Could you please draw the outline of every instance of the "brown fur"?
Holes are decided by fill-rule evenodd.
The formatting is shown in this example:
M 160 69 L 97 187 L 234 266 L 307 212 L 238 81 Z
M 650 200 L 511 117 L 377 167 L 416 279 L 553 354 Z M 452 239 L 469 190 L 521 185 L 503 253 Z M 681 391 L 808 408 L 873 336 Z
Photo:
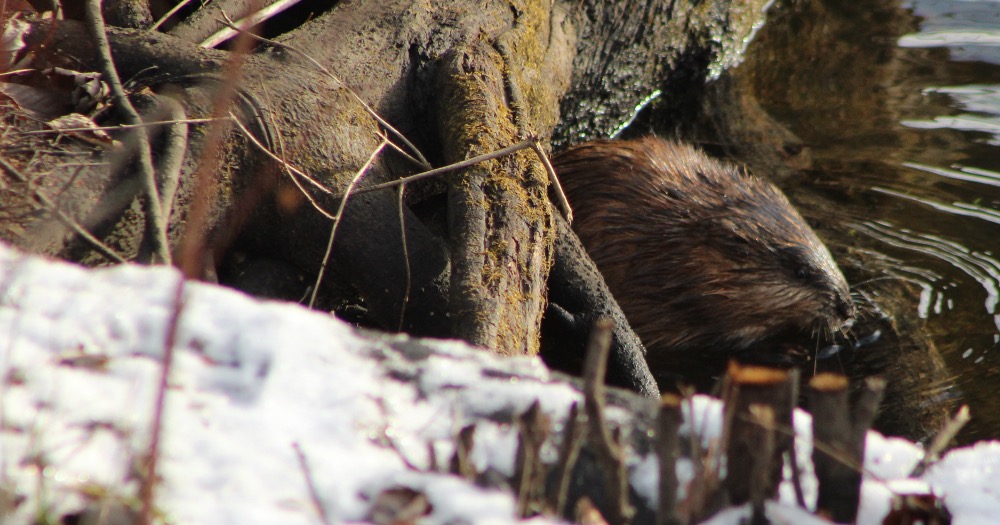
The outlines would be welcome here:
M 825 246 L 776 186 L 709 157 L 689 146 L 652 137 L 631 141 L 600 141 L 583 144 L 556 157 L 554 163 L 576 217 L 574 228 L 653 359 L 665 352 L 696 350 L 738 351 L 786 330 L 811 331 L 841 328 L 855 315 L 847 284 Z

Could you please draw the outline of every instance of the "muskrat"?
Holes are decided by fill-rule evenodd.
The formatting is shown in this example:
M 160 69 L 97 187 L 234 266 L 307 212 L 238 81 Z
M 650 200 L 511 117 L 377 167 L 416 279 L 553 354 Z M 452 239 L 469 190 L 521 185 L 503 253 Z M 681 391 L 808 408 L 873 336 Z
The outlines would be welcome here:
M 599 269 L 637 335 L 647 347 L 650 362 L 677 353 L 716 351 L 734 353 L 789 331 L 808 335 L 845 328 L 855 315 L 847 281 L 822 242 L 778 188 L 731 165 L 713 159 L 694 147 L 653 137 L 627 141 L 594 141 L 577 146 L 552 159 L 576 217 L 573 227 Z

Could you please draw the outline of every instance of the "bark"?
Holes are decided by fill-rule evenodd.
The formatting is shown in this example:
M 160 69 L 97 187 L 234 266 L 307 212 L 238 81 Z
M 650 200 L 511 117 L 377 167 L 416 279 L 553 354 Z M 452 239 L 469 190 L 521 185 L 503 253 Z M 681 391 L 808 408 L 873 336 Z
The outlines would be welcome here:
M 539 0 L 486 2 L 417 3 L 406 1 L 339 2 L 333 9 L 281 36 L 280 42 L 304 50 L 339 78 L 332 78 L 290 50 L 263 44 L 249 56 L 199 48 L 190 42 L 160 33 L 110 28 L 108 34 L 120 76 L 158 94 L 154 97 L 134 89 L 134 102 L 149 98 L 141 113 L 147 121 L 157 119 L 157 99 L 168 96 L 179 102 L 188 118 L 236 115 L 261 143 L 329 188 L 332 196 L 307 186 L 308 199 L 286 172 L 228 123 L 191 124 L 168 236 L 176 258 L 199 277 L 243 284 L 260 269 L 281 286 L 262 293 L 298 301 L 318 273 L 332 225 L 310 201 L 332 214 L 344 189 L 381 141 L 382 128 L 349 91 L 348 87 L 418 146 L 437 165 L 504 148 L 530 135 L 560 145 L 602 135 L 632 117 L 636 101 L 653 89 L 682 85 L 695 86 L 738 56 L 742 42 L 762 16 L 763 3 L 633 1 L 552 3 Z M 573 288 L 584 282 L 563 270 L 550 280 L 549 268 L 586 267 L 589 261 L 580 250 L 557 251 L 555 239 L 573 233 L 557 229 L 542 166 L 533 153 L 521 152 L 447 175 L 447 205 L 440 201 L 441 183 L 414 184 L 401 214 L 394 190 L 351 196 L 339 226 L 323 290 L 329 304 L 364 304 L 367 324 L 424 335 L 458 336 L 502 354 L 539 353 L 543 312 L 555 308 L 577 322 L 561 324 L 577 341 L 584 341 L 594 319 L 607 314 L 620 318 L 614 337 L 612 380 L 648 394 L 656 392 L 639 343 L 598 276 L 590 275 L 585 293 Z M 58 193 L 61 209 L 129 260 L 141 253 L 143 216 L 129 172 L 131 152 L 63 141 L 55 153 L 10 157 L 14 168 L 36 173 L 31 184 L 7 184 L 17 218 L 4 217 L 0 237 L 35 252 L 56 255 L 94 265 L 107 263 L 100 254 L 36 203 L 27 186 Z M 27 41 L 36 52 L 35 65 L 97 70 L 93 48 L 78 22 L 33 20 Z M 359 184 L 363 187 L 419 171 L 388 148 Z M 71 166 L 60 160 L 70 155 L 90 155 L 95 165 Z M 154 147 L 169 142 L 154 132 Z M 343 297 L 349 287 L 357 297 Z

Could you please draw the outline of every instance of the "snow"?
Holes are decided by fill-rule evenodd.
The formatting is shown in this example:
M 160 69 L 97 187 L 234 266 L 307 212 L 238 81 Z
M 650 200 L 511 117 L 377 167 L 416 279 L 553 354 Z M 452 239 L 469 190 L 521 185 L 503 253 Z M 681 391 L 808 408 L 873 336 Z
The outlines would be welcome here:
M 558 429 L 572 404 L 583 399 L 574 386 L 551 376 L 537 358 L 501 358 L 453 341 L 433 341 L 362 333 L 329 316 L 290 304 L 262 301 L 211 285 L 183 282 L 174 269 L 130 266 L 93 270 L 25 255 L 0 244 L 0 491 L 25 498 L 2 523 L 31 523 L 40 508 L 56 516 L 81 509 L 93 493 L 132 499 L 138 490 L 135 466 L 148 449 L 162 355 L 177 311 L 173 364 L 166 396 L 156 506 L 172 524 L 320 524 L 305 476 L 311 478 L 324 510 L 333 523 L 365 521 L 379 492 L 406 486 L 427 496 L 433 510 L 421 523 L 516 523 L 514 499 L 504 492 L 479 488 L 443 472 L 452 453 L 451 439 L 465 424 L 477 423 L 472 460 L 479 472 L 491 468 L 507 476 L 513 473 L 517 431 L 493 415 L 527 409 L 536 399 Z M 991 524 L 1000 511 L 1000 443 L 986 442 L 950 452 L 917 481 L 907 475 L 922 455 L 920 446 L 872 432 L 869 436 L 860 523 L 881 523 L 893 493 L 929 489 L 945 499 L 956 525 Z M 706 446 L 718 438 L 721 407 L 716 400 L 698 395 L 684 405 L 685 430 L 694 429 Z M 815 500 L 816 486 L 808 459 L 812 449 L 809 414 L 796 413 L 796 443 L 807 501 Z M 633 485 L 643 499 L 655 505 L 658 468 L 654 455 L 628 458 Z M 768 514 L 775 523 L 824 523 L 794 506 L 794 493 L 787 482 L 780 488 L 780 501 L 768 502 Z M 726 510 L 707 521 L 716 525 L 735 524 L 749 513 L 745 507 Z M 691 462 L 682 459 L 677 466 L 682 485 L 694 476 Z M 611 419 L 624 420 L 630 416 L 612 409 Z M 301 466 L 296 446 L 306 460 L 306 470 Z M 553 458 L 556 452 L 549 447 L 542 454 Z M 544 517 L 530 523 L 553 523 Z

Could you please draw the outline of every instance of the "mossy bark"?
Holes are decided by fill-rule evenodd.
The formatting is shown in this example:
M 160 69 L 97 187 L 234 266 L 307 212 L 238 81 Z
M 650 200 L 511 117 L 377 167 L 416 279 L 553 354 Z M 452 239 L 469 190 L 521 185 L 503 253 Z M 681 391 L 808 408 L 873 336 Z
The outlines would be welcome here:
M 330 189 L 333 195 L 320 192 L 301 179 L 297 188 L 289 174 L 228 123 L 193 124 L 169 232 L 175 248 L 196 232 L 207 234 L 198 263 L 201 277 L 246 284 L 252 268 L 286 268 L 282 288 L 264 294 L 299 301 L 318 273 L 332 224 L 312 204 L 333 213 L 340 193 L 382 140 L 383 130 L 348 91 L 348 87 L 439 165 L 510 145 L 530 135 L 559 146 L 602 135 L 631 118 L 637 101 L 653 90 L 677 85 L 698 89 L 702 80 L 735 61 L 745 38 L 762 19 L 764 1 L 738 5 L 722 0 L 698 3 L 634 0 L 630 2 L 510 0 L 434 2 L 390 1 L 346 1 L 277 38 L 304 51 L 339 78 L 331 78 L 292 51 L 263 44 L 236 69 L 233 53 L 202 49 L 189 42 L 157 32 L 110 28 L 109 35 L 120 76 L 134 81 L 137 87 L 180 100 L 189 119 L 234 113 L 262 144 Z M 435 220 L 440 184 L 414 185 L 401 213 L 395 191 L 352 196 L 343 214 L 323 288 L 328 304 L 359 303 L 365 325 L 425 335 L 459 336 L 503 354 L 537 354 L 549 290 L 580 284 L 572 279 L 549 280 L 557 235 L 544 172 L 535 154 L 524 151 L 447 176 L 449 226 Z M 20 138 L 17 146 L 43 150 L 35 157 L 14 153 L 11 143 L 2 145 L 13 168 L 29 172 L 44 165 L 34 184 L 62 194 L 70 218 L 95 230 L 128 258 L 141 251 L 141 209 L 126 217 L 87 205 L 118 191 L 122 210 L 136 197 L 122 182 L 128 179 L 127 163 L 104 162 L 129 155 L 66 140 L 52 150 L 47 139 Z M 0 238 L 34 251 L 102 265 L 92 246 L 67 229 L 6 171 L 5 202 L 36 211 L 0 219 Z M 86 34 L 77 22 L 36 19 L 27 36 L 37 67 L 59 65 L 79 70 L 97 68 Z M 628 376 L 615 381 L 654 394 L 637 340 L 623 321 L 615 338 L 617 355 L 624 356 Z M 618 309 L 604 286 L 587 286 L 595 296 L 562 308 L 569 316 L 588 320 Z M 359 185 L 391 180 L 418 170 L 399 155 L 387 149 Z M 233 103 L 221 113 L 216 103 L 219 90 L 234 89 Z M 69 155 L 88 155 L 94 162 L 70 168 L 62 159 Z M 224 126 L 219 145 L 210 144 L 211 126 Z M 589 322 L 566 324 L 575 332 L 589 331 Z M 555 352 L 578 350 L 557 340 Z M 264 265 L 243 264 L 252 259 L 271 261 Z M 566 257 L 586 257 L 581 252 L 567 251 Z M 192 213 L 200 201 L 207 211 Z

